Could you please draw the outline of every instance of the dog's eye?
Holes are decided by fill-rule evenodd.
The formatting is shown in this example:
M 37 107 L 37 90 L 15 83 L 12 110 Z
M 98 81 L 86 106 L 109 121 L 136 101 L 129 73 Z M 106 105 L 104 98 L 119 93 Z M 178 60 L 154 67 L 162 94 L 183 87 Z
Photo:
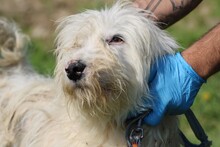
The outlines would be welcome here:
M 111 38 L 112 39 L 106 40 L 109 45 L 116 44 L 120 44 L 124 43 L 123 37 L 119 35 L 116 35 Z

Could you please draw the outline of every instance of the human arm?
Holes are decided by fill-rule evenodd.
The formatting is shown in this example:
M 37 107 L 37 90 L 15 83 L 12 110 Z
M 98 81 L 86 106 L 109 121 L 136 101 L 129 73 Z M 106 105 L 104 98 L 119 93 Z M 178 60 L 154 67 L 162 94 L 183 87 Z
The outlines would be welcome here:
M 155 21 L 159 22 L 158 24 L 162 30 L 168 27 L 176 22 L 185 16 L 190 12 L 203 1 L 201 0 L 135 0 L 133 4 L 140 8 L 151 11 L 156 16 Z
M 156 64 L 152 65 L 152 69 L 148 83 L 149 84 L 150 94 L 154 97 L 153 104 L 150 105 L 153 110 L 148 117 L 145 117 L 145 123 L 152 125 L 157 125 L 165 114 L 180 114 L 184 113 L 188 109 L 189 109 L 193 102 L 195 97 L 201 86 L 205 81 L 202 79 L 206 79 L 212 75 L 220 70 L 220 39 L 219 41 L 220 34 L 219 29 L 220 31 L 219 24 L 208 33 L 202 37 L 202 38 L 180 54 L 177 54 L 173 56 L 167 55 L 164 56 L 163 59 L 158 59 Z M 183 17 L 198 5 L 202 0 L 160 0 L 156 1 L 152 0 L 135 0 L 135 5 L 141 8 L 151 10 L 157 18 L 155 21 L 162 22 L 164 23 L 158 23 L 163 30 Z M 175 6 L 174 8 L 171 2 L 175 2 Z M 162 25 L 165 23 L 167 25 Z
M 186 50 L 185 49 L 182 53 L 183 58 L 185 59 L 187 63 L 191 65 L 192 67 L 202 78 L 207 79 L 214 74 L 220 70 L 220 23 L 217 25 L 206 34 L 198 41 L 191 46 Z
M 154 99 L 153 104 L 151 104 L 153 111 L 151 114 L 144 119 L 145 123 L 152 125 L 157 125 L 165 114 L 181 114 L 185 112 L 193 103 L 195 97 L 201 86 L 204 82 L 206 81 L 202 79 L 207 79 L 214 74 L 220 70 L 220 24 L 218 24 L 200 39 L 187 49 L 180 54 L 178 53 L 175 55 L 166 55 L 162 58 L 158 59 L 157 63 L 152 66 L 152 70 L 149 82 L 150 92 Z

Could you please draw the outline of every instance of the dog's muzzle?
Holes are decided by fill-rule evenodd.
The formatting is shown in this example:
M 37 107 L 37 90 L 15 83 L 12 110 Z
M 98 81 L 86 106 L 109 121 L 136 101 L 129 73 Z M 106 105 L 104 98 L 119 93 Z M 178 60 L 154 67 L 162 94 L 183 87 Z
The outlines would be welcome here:
M 67 72 L 67 77 L 71 80 L 75 82 L 81 79 L 83 75 L 83 72 L 86 67 L 86 65 L 79 60 L 78 60 L 74 62 L 69 64 L 69 65 L 66 69 L 65 67 L 66 74 Z

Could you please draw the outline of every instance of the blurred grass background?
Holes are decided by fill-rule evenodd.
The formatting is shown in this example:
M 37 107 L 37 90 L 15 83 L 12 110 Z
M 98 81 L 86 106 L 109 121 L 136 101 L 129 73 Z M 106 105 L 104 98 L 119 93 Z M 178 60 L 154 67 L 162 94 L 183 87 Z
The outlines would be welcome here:
M 112 3 L 113 0 L 79 0 L 36 0 L 32 1 L 24 0 L 0 0 L 0 16 L 4 16 L 13 20 L 19 25 L 24 32 L 30 36 L 31 40 L 31 49 L 29 52 L 29 58 L 35 69 L 40 73 L 47 75 L 52 75 L 55 65 L 55 59 L 53 55 L 54 43 L 55 34 L 54 33 L 55 27 L 54 23 L 58 18 L 88 9 L 98 8 L 102 7 L 106 4 Z M 206 0 L 201 3 L 196 9 L 183 19 L 168 29 L 166 30 L 185 48 L 186 48 L 201 37 L 207 31 L 220 21 L 220 0 L 214 0 L 210 1 Z M 220 74 L 217 74 L 207 80 L 207 83 L 203 85 L 198 95 L 192 108 L 208 135 L 209 139 L 213 141 L 213 147 L 220 147 L 220 105 Z M 193 134 L 184 117 L 181 117 L 180 124 L 183 131 L 190 140 L 197 142 Z

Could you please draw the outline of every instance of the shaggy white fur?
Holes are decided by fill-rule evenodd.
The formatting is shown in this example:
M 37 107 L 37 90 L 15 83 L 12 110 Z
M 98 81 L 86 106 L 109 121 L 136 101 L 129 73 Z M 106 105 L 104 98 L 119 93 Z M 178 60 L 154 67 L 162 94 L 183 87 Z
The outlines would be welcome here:
M 59 20 L 56 52 L 57 56 L 57 65 L 55 71 L 55 79 L 49 78 L 39 75 L 32 70 L 25 60 L 25 51 L 27 48 L 28 40 L 26 36 L 22 34 L 15 25 L 3 19 L 0 20 L 0 147 L 82 147 L 86 146 L 93 147 L 126 147 L 124 123 L 129 113 L 144 111 L 142 96 L 148 96 L 149 100 L 153 98 L 148 95 L 148 86 L 146 82 L 148 78 L 150 70 L 150 66 L 156 59 L 165 54 L 172 54 L 178 47 L 173 39 L 160 29 L 150 20 L 146 17 L 149 13 L 133 7 L 131 3 L 119 1 L 110 8 L 106 8 L 100 11 L 93 10 L 89 10 L 80 14 L 73 15 Z M 177 147 L 180 143 L 178 132 L 178 126 L 176 117 L 167 116 L 157 127 L 144 126 L 145 128 L 143 144 L 144 147 L 162 146 Z

